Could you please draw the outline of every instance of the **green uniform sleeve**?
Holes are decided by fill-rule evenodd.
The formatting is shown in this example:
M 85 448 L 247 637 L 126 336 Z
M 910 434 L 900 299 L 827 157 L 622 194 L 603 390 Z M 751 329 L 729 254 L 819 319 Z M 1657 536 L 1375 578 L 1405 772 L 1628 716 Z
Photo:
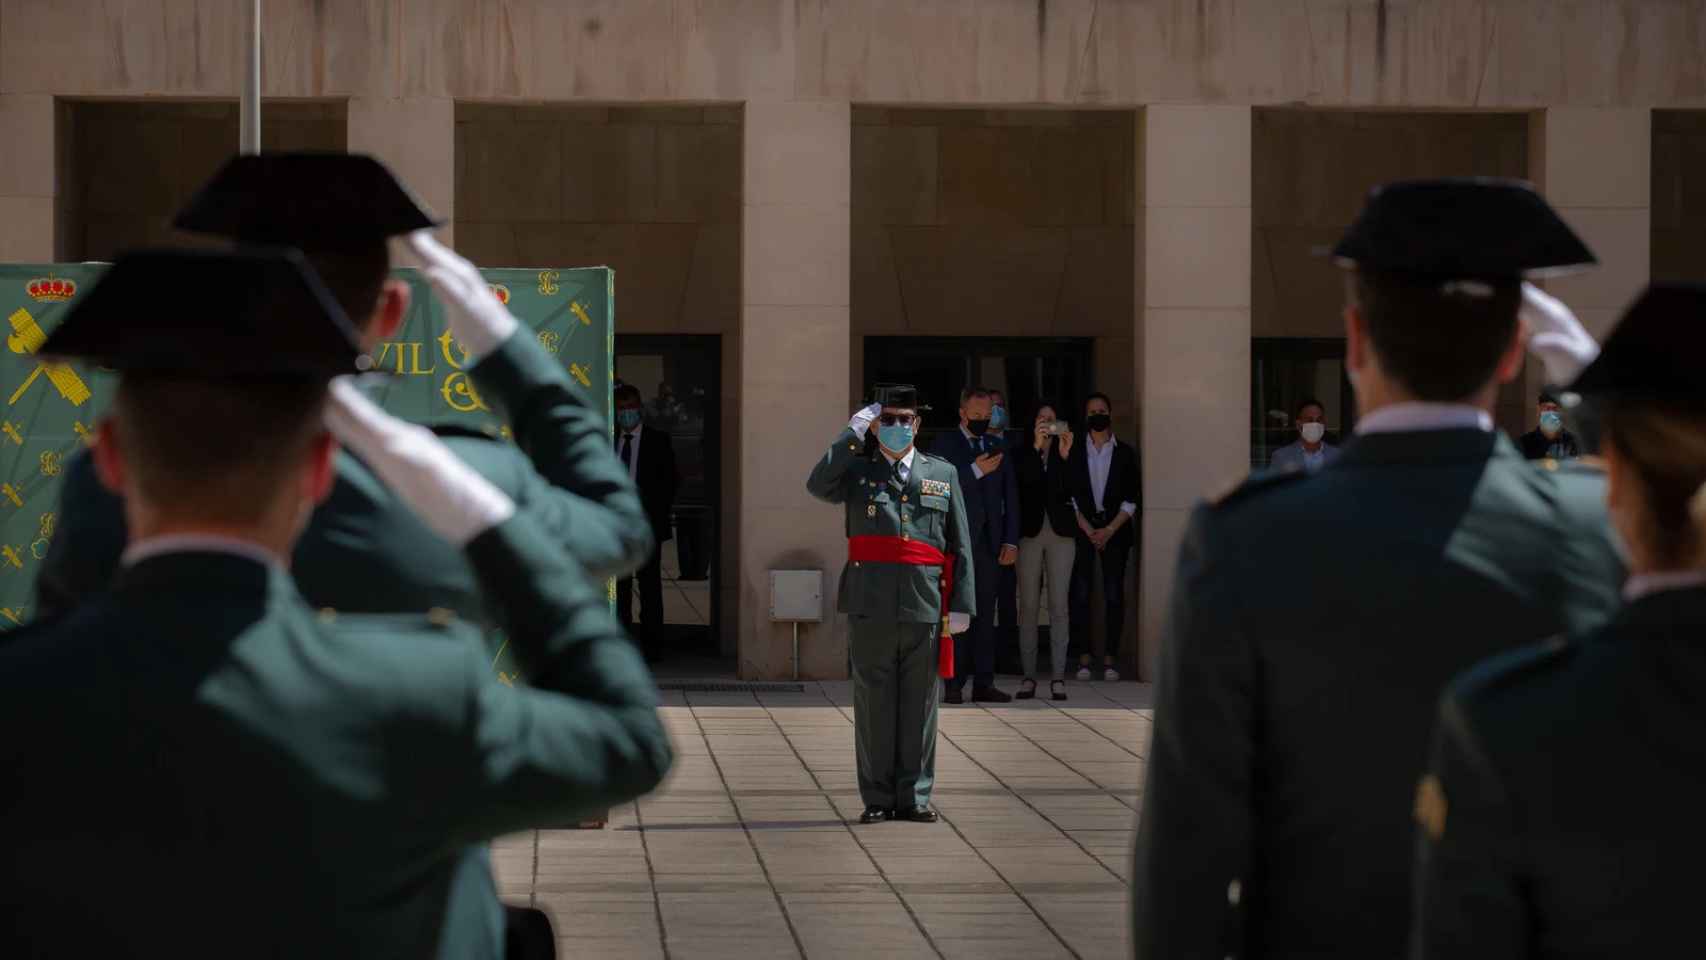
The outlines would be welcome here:
M 847 481 L 849 468 L 860 457 L 864 443 L 851 428 L 847 428 L 830 444 L 826 455 L 815 464 L 807 480 L 807 491 L 815 498 L 836 504 L 844 503 L 847 498 Z
M 537 474 L 524 476 L 516 501 L 555 541 L 572 545 L 574 555 L 590 576 L 600 579 L 632 573 L 648 560 L 654 538 L 638 490 L 614 451 L 610 429 L 603 416 L 586 405 L 565 373 L 524 327 L 471 369 L 470 376 L 486 401 L 509 422 L 518 448 L 527 456 Z
M 128 535 L 121 499 L 100 484 L 91 455 L 81 450 L 66 466 L 56 513 L 57 530 L 50 542 L 34 585 L 36 609 L 28 612 L 31 619 L 45 619 L 66 613 L 84 600 L 107 589 L 116 574 Z
M 1436 731 L 1430 773 L 1417 788 L 1416 811 L 1419 823 L 1413 892 L 1412 958 L 1520 957 L 1529 955 L 1526 933 L 1532 920 L 1517 874 L 1518 826 L 1500 776 L 1486 759 L 1460 702 L 1449 691 L 1443 702 Z
M 659 715 L 655 684 L 634 644 L 626 637 L 609 610 L 605 596 L 560 546 L 550 541 L 524 513 L 520 513 L 470 542 L 466 552 L 488 596 L 497 599 L 509 643 L 531 686 L 514 688 L 492 681 L 483 664 L 475 664 L 468 677 L 464 760 L 469 764 L 457 804 L 447 817 L 458 840 L 469 842 L 580 815 L 632 799 L 657 787 L 671 764 L 672 749 Z
M 1233 579 L 1218 561 L 1211 534 L 1212 510 L 1200 506 L 1192 517 L 1180 549 L 1158 675 L 1154 726 L 1132 876 L 1133 944 L 1138 958 L 1244 956 L 1244 912 L 1252 898 L 1262 895 L 1252 882 L 1255 667 L 1250 640 L 1235 616 L 1241 605 Z
M 954 568 L 949 612 L 976 615 L 975 569 L 971 548 L 970 532 L 965 510 L 964 499 L 957 469 L 950 469 L 948 473 L 950 486 L 950 508 L 945 539 L 947 549 L 954 558 Z

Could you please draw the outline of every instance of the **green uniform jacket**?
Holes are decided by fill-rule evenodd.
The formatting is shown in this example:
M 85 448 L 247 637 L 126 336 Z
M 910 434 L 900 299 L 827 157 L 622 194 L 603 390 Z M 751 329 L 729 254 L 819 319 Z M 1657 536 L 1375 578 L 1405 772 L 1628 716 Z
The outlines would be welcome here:
M 1395 957 L 1405 950 L 1413 840 L 1411 809 L 1439 696 L 1455 673 L 1490 655 L 1550 636 L 1600 624 L 1614 611 L 1623 574 L 1603 512 L 1603 478 L 1585 468 L 1547 470 L 1527 462 L 1504 436 L 1470 429 L 1358 435 L 1339 459 L 1316 474 L 1261 475 L 1218 503 L 1197 508 L 1184 535 L 1163 645 L 1133 880 L 1136 953 L 1141 957 Z
M 660 782 L 672 759 L 651 677 L 585 572 L 524 513 L 471 541 L 465 553 L 487 591 L 506 610 L 502 623 L 533 688 L 494 683 L 474 630 L 446 616 L 320 614 L 304 603 L 287 571 L 224 552 L 183 552 L 146 558 L 123 572 L 111 590 L 58 621 L 32 624 L 0 638 L 0 739 L 0 956 L 501 957 L 504 925 L 483 843 L 511 831 L 564 822 L 644 793 Z
M 568 548 L 588 574 L 599 579 L 631 572 L 646 561 L 653 541 L 639 494 L 613 451 L 607 422 L 578 398 L 566 374 L 526 331 L 520 331 L 469 371 L 483 398 L 511 424 L 515 444 L 460 430 L 443 431 L 447 446 L 507 494 L 550 539 Z M 313 606 L 353 612 L 401 612 L 443 607 L 477 623 L 492 623 L 466 557 L 424 525 L 354 455 L 339 452 L 335 487 L 299 541 L 291 565 L 303 594 Z M 38 619 L 64 612 L 110 585 L 127 537 L 121 500 L 100 485 L 89 457 L 81 454 L 68 465 L 58 513 L 59 524 L 36 584 Z
M 1663 957 L 1691 953 L 1699 935 L 1699 874 L 1706 848 L 1700 813 L 1706 809 L 1706 588 L 1660 591 L 1634 600 L 1606 627 L 1575 642 L 1539 645 L 1486 662 L 1455 682 L 1441 704 L 1430 777 L 1417 790 L 1418 848 L 1414 957 L 1425 958 L 1527 957 L 1532 958 Z
M 846 506 L 846 532 L 849 537 L 864 535 L 905 536 L 928 544 L 955 558 L 949 611 L 941 611 L 941 567 L 902 564 L 849 562 L 844 568 L 838 590 L 838 612 L 892 622 L 937 623 L 949 612 L 975 614 L 974 572 L 964 503 L 956 467 L 944 460 L 917 451 L 904 489 L 893 478 L 885 458 L 862 456 L 864 444 L 849 427 L 832 442 L 824 458 L 816 463 L 807 480 L 808 493 L 821 500 Z

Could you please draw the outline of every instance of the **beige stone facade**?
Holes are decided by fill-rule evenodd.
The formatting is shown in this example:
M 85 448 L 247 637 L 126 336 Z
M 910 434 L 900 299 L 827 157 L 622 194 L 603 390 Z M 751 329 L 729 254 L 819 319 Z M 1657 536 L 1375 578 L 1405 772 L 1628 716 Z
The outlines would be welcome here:
M 788 669 L 788 632 L 767 623 L 766 570 L 786 566 L 821 567 L 832 585 L 843 556 L 841 517 L 804 496 L 803 474 L 857 397 L 865 336 L 987 335 L 1091 338 L 1097 384 L 1116 396 L 1120 432 L 1141 442 L 1146 466 L 1139 589 L 1125 669 L 1152 668 L 1177 536 L 1197 495 L 1248 467 L 1252 338 L 1337 336 L 1337 276 L 1317 254 L 1348 220 L 1367 185 L 1393 176 L 1462 173 L 1527 176 L 1539 182 L 1603 258 L 1601 270 L 1553 285 L 1600 331 L 1648 277 L 1706 279 L 1706 74 L 1699 49 L 1704 0 L 1303 0 L 983 0 L 266 0 L 263 134 L 268 144 L 372 151 L 393 165 L 452 225 L 454 241 L 483 264 L 607 263 L 616 267 L 622 332 L 717 334 L 723 357 L 723 644 L 745 677 L 777 677 Z M 164 214 L 235 144 L 243 4 L 160 0 L 0 0 L 0 261 L 106 256 L 128 243 L 165 239 Z M 845 671 L 845 628 L 834 622 L 806 630 L 805 673 L 830 678 Z M 1514 428 L 1530 417 L 1532 379 L 1506 392 L 1499 419 Z

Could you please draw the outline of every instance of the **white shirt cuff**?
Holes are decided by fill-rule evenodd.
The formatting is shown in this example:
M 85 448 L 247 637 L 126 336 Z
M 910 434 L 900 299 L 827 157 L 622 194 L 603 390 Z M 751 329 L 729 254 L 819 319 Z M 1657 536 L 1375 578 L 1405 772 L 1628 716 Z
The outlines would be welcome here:
M 1133 515 L 1135 513 L 1136 503 L 1127 501 L 1122 503 L 1120 508 L 1122 512 L 1129 516 Z
M 975 463 L 970 467 L 975 479 L 981 480 L 984 475 L 979 467 Z

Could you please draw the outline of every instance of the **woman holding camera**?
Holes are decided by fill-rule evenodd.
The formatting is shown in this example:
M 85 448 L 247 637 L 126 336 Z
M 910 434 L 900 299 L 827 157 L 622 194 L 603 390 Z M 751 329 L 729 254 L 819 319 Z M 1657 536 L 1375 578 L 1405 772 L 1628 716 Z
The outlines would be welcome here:
M 1051 697 L 1057 701 L 1066 700 L 1065 675 L 1069 633 L 1069 592 L 1075 548 L 1074 541 L 1075 517 L 1068 486 L 1067 462 L 1075 440 L 1067 424 L 1058 420 L 1054 406 L 1044 402 L 1038 409 L 1033 427 L 1033 446 L 1017 451 L 1021 534 L 1018 563 L 1019 642 L 1024 675 L 1018 699 L 1035 697 L 1039 601 L 1046 567 L 1052 668 Z

